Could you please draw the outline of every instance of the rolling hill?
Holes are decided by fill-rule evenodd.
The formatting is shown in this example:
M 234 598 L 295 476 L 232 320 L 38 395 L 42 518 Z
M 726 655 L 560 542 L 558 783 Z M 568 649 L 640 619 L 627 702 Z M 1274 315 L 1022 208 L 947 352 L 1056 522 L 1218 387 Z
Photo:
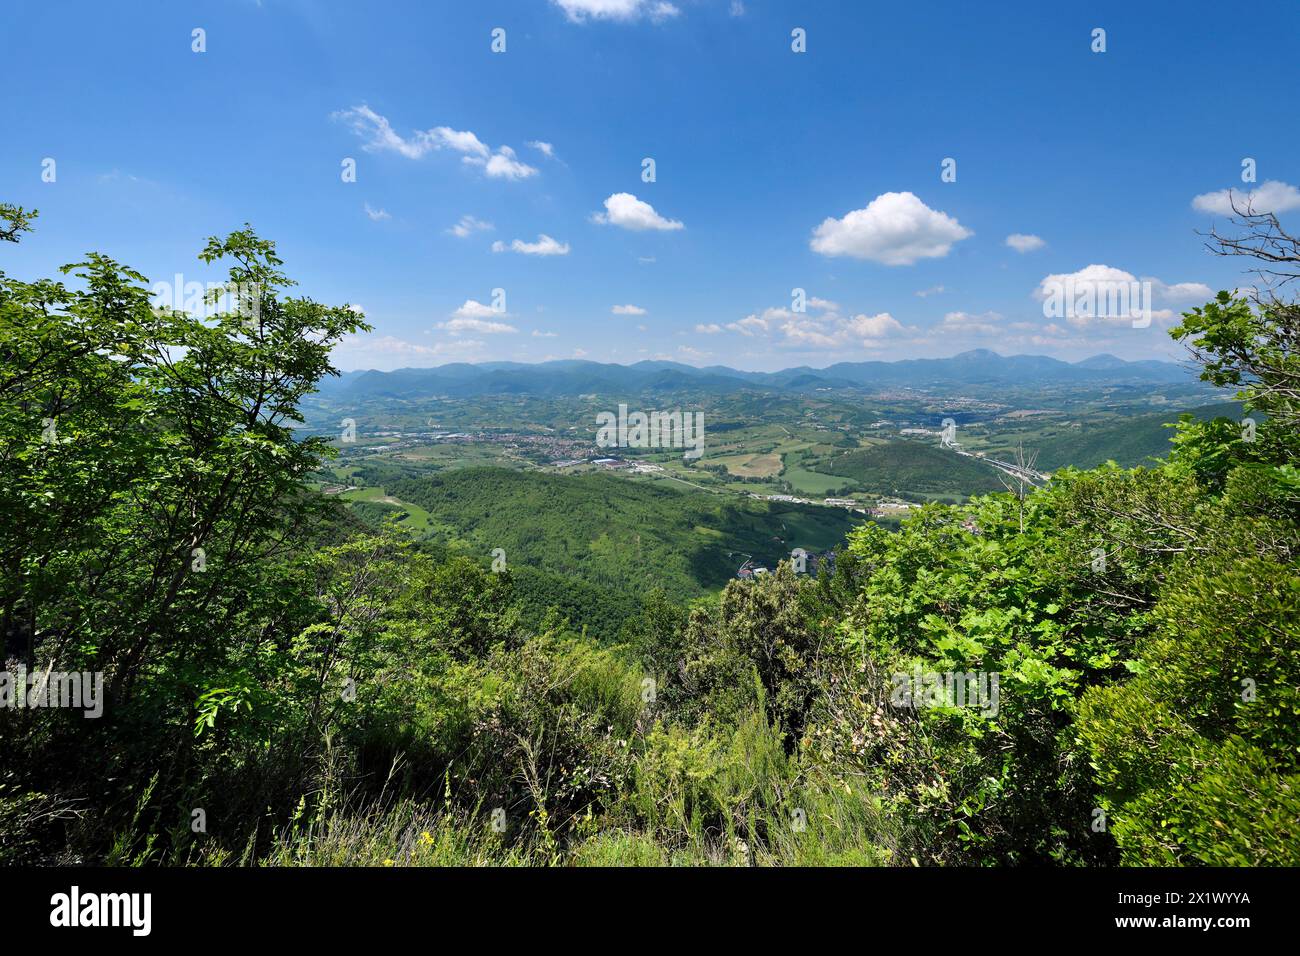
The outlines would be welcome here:
M 1113 424 L 1099 425 L 1085 423 L 1077 428 L 1062 430 L 1025 446 L 1038 452 L 1037 464 L 1040 469 L 1051 471 L 1068 465 L 1082 469 L 1093 468 L 1111 459 L 1125 467 L 1134 467 L 1168 455 L 1174 431 L 1169 425 L 1178 421 L 1181 414 L 1190 414 L 1201 421 L 1219 417 L 1240 419 L 1243 413 L 1240 404 L 1229 402 L 1176 411 L 1165 411 L 1127 419 Z
M 840 509 L 716 496 L 664 483 L 641 482 L 604 474 L 570 476 L 490 467 L 475 467 L 386 483 L 385 493 L 427 511 L 430 538 L 453 549 L 490 561 L 493 549 L 503 549 L 518 588 L 542 603 L 557 604 L 581 620 L 607 623 L 639 607 L 641 597 L 658 587 L 677 600 L 698 597 L 722 587 L 748 557 L 772 567 L 797 547 L 817 551 L 839 546 L 856 520 Z M 363 515 L 374 521 L 385 509 L 371 507 Z M 597 602 L 607 605 L 594 615 L 586 612 Z M 579 585 L 582 600 L 575 599 L 570 583 Z
M 915 441 L 893 441 L 854 450 L 832 457 L 817 465 L 816 471 L 849 478 L 858 483 L 863 491 L 882 494 L 919 494 L 965 496 L 972 494 L 1004 490 L 993 468 L 939 447 L 935 444 Z

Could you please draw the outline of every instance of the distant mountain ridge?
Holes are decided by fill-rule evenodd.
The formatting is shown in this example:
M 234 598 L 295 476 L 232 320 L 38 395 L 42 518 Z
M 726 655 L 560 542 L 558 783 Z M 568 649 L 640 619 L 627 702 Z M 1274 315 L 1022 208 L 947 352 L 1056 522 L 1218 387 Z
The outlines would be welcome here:
M 1176 363 L 1153 360 L 1129 362 L 1105 353 L 1074 363 L 1043 356 L 1026 355 L 1004 356 L 984 348 L 941 359 L 910 359 L 894 361 L 841 362 L 822 369 L 800 366 L 773 372 L 742 371 L 723 366 L 696 367 L 670 361 L 643 361 L 628 365 L 577 360 L 558 360 L 533 364 L 512 362 L 454 363 L 428 368 L 407 368 L 386 372 L 371 370 L 349 372 L 321 383 L 322 394 L 405 399 L 436 395 L 456 397 L 496 394 L 553 396 L 691 388 L 722 393 L 745 387 L 797 392 L 821 389 L 979 385 L 1094 384 L 1172 384 L 1192 382 L 1195 372 Z

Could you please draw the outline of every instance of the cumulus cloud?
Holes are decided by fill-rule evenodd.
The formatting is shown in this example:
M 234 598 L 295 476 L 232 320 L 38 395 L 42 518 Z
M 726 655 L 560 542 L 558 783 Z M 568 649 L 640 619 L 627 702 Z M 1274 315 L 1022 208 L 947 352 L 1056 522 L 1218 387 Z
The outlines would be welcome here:
M 799 313 L 784 307 L 772 307 L 726 325 L 724 329 L 752 338 L 765 338 L 777 347 L 811 350 L 836 350 L 857 344 L 868 349 L 877 347 L 885 341 L 916 333 L 916 329 L 904 326 L 887 312 L 870 315 L 862 313 L 846 318 L 833 309 Z M 824 300 L 818 300 L 826 306 L 835 305 Z
M 922 290 L 918 290 L 915 294 L 917 297 L 924 298 L 937 294 L 941 294 L 945 291 L 945 287 L 942 284 Z
M 506 323 L 475 318 L 461 318 L 457 317 L 440 324 L 437 326 L 453 335 L 458 335 L 468 331 L 481 334 L 504 334 L 517 332 L 516 328 Z
M 695 332 L 709 335 L 721 333 L 723 329 L 718 323 L 709 323 L 707 324 L 697 324 L 695 327 Z
M 1274 180 L 1263 183 L 1257 189 L 1247 192 L 1228 189 L 1202 194 L 1193 198 L 1192 206 L 1199 211 L 1228 216 L 1234 215 L 1233 202 L 1243 212 L 1248 210 L 1256 214 L 1279 213 L 1300 208 L 1300 189 L 1284 182 Z
M 446 149 L 461 154 L 463 163 L 482 168 L 487 176 L 494 178 L 521 179 L 535 175 L 538 170 L 517 160 L 514 150 L 507 146 L 501 146 L 495 152 L 473 132 L 456 130 L 446 126 L 438 126 L 428 130 L 418 130 L 405 137 L 395 131 L 388 119 L 364 105 L 333 113 L 333 118 L 345 122 L 363 141 L 363 149 L 369 152 L 394 152 L 410 159 L 420 159 L 432 152 Z
M 1203 283 L 1189 282 L 1177 283 L 1168 285 L 1158 280 L 1152 280 L 1156 294 L 1166 301 L 1173 302 L 1205 302 L 1214 297 L 1214 293 L 1209 286 Z
M 999 324 L 1003 317 L 993 312 L 974 314 L 962 311 L 953 311 L 945 314 L 941 322 L 936 326 L 935 331 L 941 334 L 960 334 L 993 335 L 1000 331 Z
M 1019 253 L 1023 254 L 1043 248 L 1047 243 L 1038 235 L 1014 233 L 1006 237 L 1005 244 Z
M 533 338 L 550 338 L 557 337 L 558 333 L 550 331 L 533 330 L 531 334 Z
M 485 318 L 500 314 L 495 311 L 492 307 L 469 298 L 465 303 L 452 313 L 452 317 L 463 318 Z
M 552 144 L 548 142 L 535 140 L 529 141 L 526 145 L 540 152 L 548 158 L 554 158 L 554 149 Z
M 888 338 L 903 334 L 906 330 L 902 324 L 895 319 L 888 313 L 880 313 L 874 316 L 860 314 L 848 320 L 847 331 L 851 336 L 865 340 L 872 340 Z
M 551 0 L 555 5 L 562 9 L 571 22 L 583 22 L 590 19 L 628 22 L 644 18 L 659 21 L 677 16 L 681 12 L 675 5 L 665 0 Z
M 464 157 L 463 161 L 475 165 L 481 165 L 489 178 L 502 178 L 512 180 L 526 179 L 537 174 L 537 169 L 518 160 L 515 151 L 507 146 L 501 146 L 495 153 L 484 161 L 472 156 Z
M 874 261 L 891 266 L 912 264 L 923 258 L 940 258 L 946 256 L 954 243 L 974 235 L 954 218 L 944 213 L 930 208 L 911 192 L 887 192 L 875 198 L 864 208 L 851 211 L 840 219 L 828 218 L 815 229 L 810 245 L 813 250 L 825 256 L 846 256 Z
M 452 313 L 448 321 L 438 324 L 437 327 L 446 331 L 455 336 L 467 332 L 475 332 L 483 334 L 500 334 L 517 332 L 517 328 L 498 320 L 506 313 L 499 313 L 490 306 L 473 299 L 469 299 Z
M 480 220 L 471 215 L 465 215 L 456 223 L 445 231 L 460 238 L 465 238 L 478 231 L 491 231 L 494 227 L 492 223 Z
M 1052 274 L 1043 278 L 1033 295 L 1044 303 L 1044 314 L 1053 318 L 1062 318 L 1079 328 L 1095 325 L 1124 325 L 1146 317 L 1166 325 L 1175 317 L 1173 310 L 1152 308 L 1153 304 L 1208 300 L 1213 292 L 1203 283 L 1187 282 L 1168 284 L 1155 277 L 1139 278 L 1124 270 L 1102 264 L 1092 264 L 1073 273 Z
M 493 252 L 503 252 L 508 250 L 525 255 L 542 256 L 561 256 L 569 254 L 570 248 L 569 243 L 562 243 L 545 234 L 539 234 L 537 241 L 530 243 L 517 239 L 513 240 L 508 247 L 503 241 L 495 241 L 491 247 Z
M 364 209 L 368 217 L 373 221 L 379 221 L 391 219 L 391 215 L 385 210 L 381 208 L 378 209 L 371 207 L 367 201 L 364 205 Z
M 726 329 L 751 337 L 759 335 L 768 331 L 770 319 L 768 317 L 752 314 L 742 319 L 728 324 Z M 770 312 L 778 310 L 767 310 Z
M 683 222 L 668 219 L 658 214 L 651 205 L 628 193 L 615 193 L 604 201 L 605 213 L 593 213 L 591 218 L 594 223 L 612 225 L 634 231 L 646 231 L 651 230 L 670 231 L 684 229 Z
M 647 310 L 632 304 L 627 304 L 623 305 L 614 305 L 611 311 L 613 315 L 633 315 L 638 316 L 647 314 Z

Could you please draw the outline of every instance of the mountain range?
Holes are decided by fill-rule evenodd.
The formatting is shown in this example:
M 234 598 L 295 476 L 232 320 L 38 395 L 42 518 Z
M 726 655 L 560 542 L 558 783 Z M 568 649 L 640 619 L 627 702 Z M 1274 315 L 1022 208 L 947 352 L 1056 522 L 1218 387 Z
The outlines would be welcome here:
M 1180 364 L 1155 360 L 1127 361 L 1105 353 L 1074 363 L 1043 356 L 1025 355 L 1005 356 L 980 348 L 947 358 L 837 363 L 822 369 L 801 366 L 774 372 L 741 371 L 724 366 L 695 367 L 670 361 L 643 361 L 628 365 L 572 360 L 558 360 L 534 364 L 508 362 L 454 363 L 428 368 L 405 368 L 392 371 L 362 370 L 348 372 L 321 383 L 321 395 L 356 398 L 470 397 L 493 394 L 554 396 L 637 391 L 702 390 L 723 393 L 746 387 L 798 392 L 831 389 L 914 387 L 1026 385 L 1191 384 L 1197 375 Z

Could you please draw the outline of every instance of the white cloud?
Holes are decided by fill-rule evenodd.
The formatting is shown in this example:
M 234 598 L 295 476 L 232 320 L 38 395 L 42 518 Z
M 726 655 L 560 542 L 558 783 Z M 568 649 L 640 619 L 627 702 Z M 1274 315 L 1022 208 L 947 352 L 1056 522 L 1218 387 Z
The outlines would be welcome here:
M 550 338 L 557 337 L 558 333 L 547 331 L 533 330 L 531 334 L 533 338 Z
M 370 152 L 391 151 L 412 159 L 419 159 L 430 152 L 445 148 L 486 158 L 490 150 L 474 133 L 441 126 L 425 131 L 416 131 L 409 137 L 404 137 L 394 131 L 388 119 L 364 105 L 334 113 L 333 118 L 347 122 L 355 134 L 364 138 L 363 149 Z
M 517 160 L 514 150 L 507 146 L 503 146 L 484 163 L 474 157 L 465 157 L 463 161 L 476 165 L 482 165 L 487 176 L 491 178 L 502 178 L 512 180 L 526 179 L 539 173 L 536 168 Z
M 934 331 L 942 334 L 959 333 L 982 335 L 994 335 L 1000 331 L 998 325 L 1002 320 L 1002 316 L 993 312 L 986 312 L 978 315 L 962 311 L 947 312 Z
M 478 231 L 491 231 L 494 227 L 492 223 L 480 220 L 471 215 L 464 215 L 457 223 L 447 229 L 446 232 L 461 238 L 465 238 Z
M 814 309 L 835 311 L 840 308 L 839 304 L 833 301 L 814 296 L 807 299 L 807 304 Z
M 906 331 L 902 325 L 888 313 L 881 313 L 874 316 L 860 314 L 849 320 L 847 328 L 851 335 L 866 340 L 887 338 L 902 334 Z
M 430 137 L 435 149 L 449 148 L 454 151 L 474 157 L 486 158 L 490 151 L 489 147 L 478 138 L 472 131 L 458 131 L 449 127 L 439 126 L 425 134 Z
M 1152 280 L 1157 294 L 1167 301 L 1187 301 L 1206 302 L 1214 297 L 1214 292 L 1206 285 L 1202 283 L 1190 282 L 1179 283 L 1168 285 L 1157 280 Z
M 518 329 L 498 319 L 508 314 L 494 311 L 491 306 L 469 299 L 452 313 L 450 319 L 435 326 L 446 331 L 453 335 L 459 335 L 465 332 L 475 332 L 483 334 L 497 334 L 514 333 Z
M 462 155 L 462 162 L 481 168 L 490 178 L 523 179 L 535 175 L 538 170 L 517 160 L 514 150 L 507 146 L 501 146 L 495 152 L 472 131 L 460 131 L 442 125 L 428 130 L 416 130 L 408 138 L 398 134 L 387 119 L 364 104 L 332 114 L 334 119 L 345 121 L 356 134 L 364 140 L 362 148 L 369 152 L 391 151 L 410 159 L 419 159 L 431 152 L 447 149 Z
M 1038 235 L 1014 233 L 1006 237 L 1005 244 L 1019 253 L 1023 254 L 1043 248 L 1047 243 Z
M 1066 314 L 1050 316 L 1060 318 L 1079 328 L 1097 325 L 1129 325 L 1135 320 L 1148 318 L 1167 325 L 1175 316 L 1170 309 L 1152 309 L 1155 299 L 1167 302 L 1211 297 L 1209 287 L 1199 283 L 1179 283 L 1171 285 L 1151 277 L 1138 278 L 1129 272 L 1102 264 L 1092 264 L 1073 273 L 1047 275 L 1034 291 L 1035 298 L 1044 301 L 1045 316 L 1050 305 Z
M 916 332 L 913 328 L 904 326 L 888 313 L 884 312 L 874 315 L 862 313 L 846 319 L 833 310 L 817 313 L 797 313 L 785 307 L 773 307 L 726 325 L 726 329 L 750 337 L 775 338 L 772 343 L 779 347 L 818 350 L 839 350 L 858 342 L 863 348 L 875 348 L 885 341 Z
M 525 255 L 542 256 L 567 255 L 571 249 L 568 243 L 562 243 L 545 234 L 539 234 L 537 241 L 532 243 L 525 242 L 519 239 L 513 240 L 508 247 L 504 242 L 498 241 L 494 242 L 491 247 L 493 252 L 503 252 L 509 250 Z
M 436 327 L 446 330 L 453 335 L 457 335 L 467 332 L 473 332 L 481 334 L 506 334 L 518 332 L 515 327 L 505 323 L 476 318 L 457 317 L 440 324 Z
M 1248 208 L 1255 214 L 1283 212 L 1300 207 L 1300 189 L 1292 185 L 1276 180 L 1263 183 L 1257 189 L 1247 192 L 1228 189 L 1197 195 L 1192 201 L 1193 207 L 1199 211 L 1228 216 L 1234 215 L 1232 206 L 1234 199 L 1238 208 L 1244 211 Z
M 364 209 L 368 217 L 373 221 L 379 221 L 391 219 L 391 215 L 382 208 L 378 209 L 372 208 L 367 201 L 364 205 Z
M 974 234 L 952 217 L 928 207 L 911 192 L 888 192 L 876 197 L 864 208 L 851 211 L 840 219 L 828 218 L 815 229 L 810 245 L 814 251 L 827 256 L 847 256 L 875 261 L 888 265 L 910 265 L 923 258 L 939 258 L 947 255 L 954 243 Z
M 634 315 L 638 316 L 647 314 L 647 310 L 638 306 L 629 304 L 623 305 L 614 305 L 611 311 L 613 315 Z
M 503 313 L 496 312 L 492 307 L 469 298 L 465 303 L 452 313 L 453 318 L 486 318 Z
M 418 159 L 435 147 L 426 133 L 418 133 L 409 141 L 393 131 L 387 119 L 364 105 L 359 106 L 332 114 L 333 118 L 347 122 L 355 134 L 367 140 L 362 148 L 369 151 L 393 151 L 412 159 Z
M 715 323 L 697 324 L 695 327 L 695 332 L 709 335 L 721 333 L 723 330 L 721 326 Z
M 831 328 L 820 322 L 810 321 L 799 321 L 793 319 L 782 324 L 779 328 L 784 335 L 784 344 L 806 347 L 828 349 L 834 348 L 844 343 L 843 331 Z
M 941 294 L 945 291 L 945 287 L 942 285 L 939 285 L 915 292 L 915 295 L 922 298 L 926 298 L 933 295 Z
M 742 0 L 731 0 L 729 11 L 730 16 L 735 17 L 742 17 L 745 13 L 745 7 Z
M 632 21 L 646 17 L 657 21 L 677 16 L 681 12 L 675 5 L 664 0 L 553 0 L 556 6 L 560 7 L 572 22 L 582 22 L 589 18 L 619 21 Z
M 554 158 L 554 149 L 552 144 L 548 142 L 535 140 L 527 142 L 528 146 L 540 152 L 548 158 Z
M 658 214 L 651 205 L 628 193 L 616 193 L 604 200 L 605 212 L 592 214 L 592 221 L 601 224 L 608 224 L 634 231 L 658 230 L 665 231 L 679 230 L 685 227 L 682 222 L 668 219 Z
M 771 322 L 794 317 L 790 310 L 769 308 L 762 315 L 752 314 L 736 322 L 730 323 L 725 328 L 751 337 L 768 332 Z

